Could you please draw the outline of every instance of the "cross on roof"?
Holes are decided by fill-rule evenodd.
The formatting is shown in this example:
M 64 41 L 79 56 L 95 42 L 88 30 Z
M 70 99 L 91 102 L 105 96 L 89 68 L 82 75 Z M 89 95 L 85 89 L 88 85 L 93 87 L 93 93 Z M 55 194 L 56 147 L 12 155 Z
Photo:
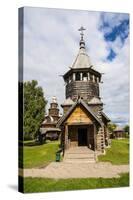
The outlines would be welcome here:
M 77 30 L 81 32 L 80 34 L 81 36 L 81 40 L 83 40 L 83 35 L 84 35 L 83 31 L 87 30 L 82 26 Z

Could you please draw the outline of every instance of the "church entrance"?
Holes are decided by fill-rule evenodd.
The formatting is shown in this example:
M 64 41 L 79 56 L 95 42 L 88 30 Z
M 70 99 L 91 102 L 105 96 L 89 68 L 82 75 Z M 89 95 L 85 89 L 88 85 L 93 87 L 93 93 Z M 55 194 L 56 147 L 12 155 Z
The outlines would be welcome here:
M 78 146 L 87 146 L 87 128 L 78 128 Z
M 94 128 L 92 124 L 90 125 L 83 125 L 75 124 L 77 125 L 73 124 L 75 125 L 68 125 L 68 149 L 69 147 L 86 146 L 91 149 L 94 150 Z

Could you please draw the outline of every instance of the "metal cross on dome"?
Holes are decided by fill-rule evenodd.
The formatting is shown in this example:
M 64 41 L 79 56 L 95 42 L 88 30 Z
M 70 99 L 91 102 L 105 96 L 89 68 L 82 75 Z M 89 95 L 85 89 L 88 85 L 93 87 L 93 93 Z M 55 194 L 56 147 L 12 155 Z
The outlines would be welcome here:
M 83 35 L 84 35 L 83 31 L 87 30 L 82 26 L 77 30 L 81 32 L 80 34 L 81 36 L 81 40 L 83 40 Z

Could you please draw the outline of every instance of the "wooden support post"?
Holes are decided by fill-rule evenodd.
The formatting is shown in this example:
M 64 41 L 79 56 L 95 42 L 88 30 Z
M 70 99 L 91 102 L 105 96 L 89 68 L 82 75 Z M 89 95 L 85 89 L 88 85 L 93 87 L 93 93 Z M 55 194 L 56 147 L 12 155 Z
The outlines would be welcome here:
M 87 128 L 87 145 L 89 149 L 89 125 Z
M 73 81 L 75 81 L 75 73 L 73 73 Z
M 68 147 L 68 125 L 66 123 L 65 128 L 65 149 L 69 148 Z
M 81 72 L 80 74 L 80 80 L 81 82 L 83 78 L 83 74 Z
M 95 75 L 93 75 L 93 82 L 95 82 Z
M 89 72 L 87 73 L 88 77 L 88 82 L 90 80 L 90 76 Z
M 96 126 L 94 121 L 93 125 L 94 124 L 93 126 L 94 130 L 94 151 L 96 151 Z

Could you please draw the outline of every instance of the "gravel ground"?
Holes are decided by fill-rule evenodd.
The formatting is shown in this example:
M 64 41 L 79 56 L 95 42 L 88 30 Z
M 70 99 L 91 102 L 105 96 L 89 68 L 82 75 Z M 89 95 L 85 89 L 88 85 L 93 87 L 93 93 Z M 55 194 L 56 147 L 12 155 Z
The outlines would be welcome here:
M 89 163 L 75 163 L 55 162 L 51 162 L 47 167 L 39 169 L 34 168 L 30 169 L 24 169 L 24 171 L 23 172 L 21 168 L 18 174 L 22 175 L 23 173 L 24 177 L 34 177 L 53 178 L 58 179 L 77 178 L 87 178 L 94 177 L 98 178 L 100 177 L 107 178 L 120 177 L 119 174 L 129 172 L 129 165 L 112 165 L 112 164 L 107 162 Z

